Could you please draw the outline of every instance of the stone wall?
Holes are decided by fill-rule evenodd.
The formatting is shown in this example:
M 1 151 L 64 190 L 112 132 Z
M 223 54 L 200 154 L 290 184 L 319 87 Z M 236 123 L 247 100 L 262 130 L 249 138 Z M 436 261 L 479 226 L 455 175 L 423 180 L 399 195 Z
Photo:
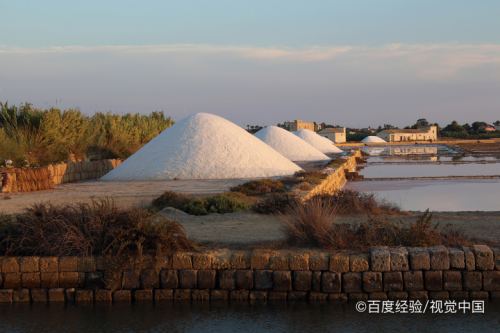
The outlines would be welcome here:
M 352 154 L 345 158 L 343 158 L 341 163 L 334 167 L 335 170 L 328 175 L 322 182 L 311 189 L 303 198 L 303 200 L 307 200 L 317 195 L 330 195 L 342 189 L 346 183 L 351 173 L 355 173 L 357 171 L 358 163 L 362 158 L 362 154 L 360 150 L 355 150 Z
M 6 193 L 19 192 L 26 192 L 50 189 L 59 184 L 99 178 L 121 164 L 122 161 L 117 159 L 109 159 L 107 160 L 71 162 L 54 164 L 45 167 L 35 168 L 12 168 L 0 169 L 0 192 Z
M 66 302 L 87 303 L 187 301 L 281 301 L 342 302 L 372 299 L 380 300 L 413 299 L 465 299 L 484 300 L 500 298 L 500 250 L 483 245 L 459 248 L 448 248 L 441 246 L 428 248 L 376 247 L 365 253 L 307 251 L 276 251 L 264 250 L 242 251 L 220 250 L 198 253 L 180 252 L 170 256 L 131 258 L 125 260 L 83 257 L 0 257 L 0 302 Z

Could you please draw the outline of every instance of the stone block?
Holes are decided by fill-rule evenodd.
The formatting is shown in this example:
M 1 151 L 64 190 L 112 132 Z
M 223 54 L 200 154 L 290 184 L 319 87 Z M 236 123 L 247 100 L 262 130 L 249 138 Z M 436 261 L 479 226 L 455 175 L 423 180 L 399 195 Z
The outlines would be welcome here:
M 96 261 L 94 257 L 78 257 L 77 265 L 78 267 L 78 272 L 95 272 L 96 270 Z
M 13 299 L 13 290 L 11 289 L 0 289 L 0 303 L 12 303 Z
M 229 292 L 226 290 L 211 290 L 210 293 L 210 300 L 213 301 L 227 301 L 229 297 Z
M 312 303 L 324 303 L 328 301 L 328 293 L 314 292 L 310 292 L 308 297 L 308 301 Z
M 287 254 L 283 252 L 279 251 L 281 252 L 276 252 L 271 255 L 269 263 L 269 267 L 270 269 L 275 271 L 280 270 L 288 270 L 290 269 L 289 264 L 289 258 Z
M 20 258 L 20 268 L 21 272 L 26 273 L 40 272 L 40 268 L 39 264 L 40 258 L 35 256 L 26 256 Z
M 40 272 L 41 286 L 43 288 L 55 288 L 59 287 L 59 274 L 56 272 L 42 272 L 41 274 Z
M 140 273 L 136 270 L 126 270 L 123 272 L 122 281 L 122 288 L 125 289 L 136 289 L 140 288 Z
M 410 300 L 415 300 L 426 301 L 429 299 L 428 292 L 426 291 L 410 291 L 408 296 Z
M 143 303 L 147 302 L 151 303 L 153 300 L 153 290 L 151 289 L 142 289 L 140 290 L 135 290 L 134 293 L 134 301 L 138 303 Z
M 165 270 L 161 270 L 160 275 L 161 288 L 168 289 L 176 289 L 178 286 L 178 277 L 177 270 L 167 270 L 163 269 Z
M 233 290 L 231 291 L 230 292 L 230 299 L 231 301 L 242 302 L 247 302 L 249 299 L 249 291 L 247 290 Z
M 62 288 L 50 288 L 52 289 L 48 289 L 48 299 L 50 303 L 64 303 L 66 299 L 65 296 L 65 290 Z
M 89 303 L 93 303 L 93 290 L 85 289 L 77 289 L 75 295 L 75 303 L 80 304 Z
M 321 291 L 328 293 L 340 293 L 342 290 L 342 280 L 341 273 L 331 272 L 323 272 L 321 276 Z
M 368 298 L 371 300 L 378 300 L 382 301 L 384 300 L 388 300 L 388 297 L 387 292 L 371 292 L 370 294 L 369 292 Z
M 16 303 L 27 303 L 31 302 L 31 298 L 30 291 L 29 289 L 16 289 L 14 290 L 13 291 L 13 302 Z
M 132 299 L 132 294 L 130 290 L 117 290 L 113 292 L 113 302 L 118 303 L 130 303 Z
M 293 274 L 293 290 L 298 291 L 309 291 L 311 290 L 312 278 L 312 272 L 310 271 L 294 271 Z M 330 273 L 333 274 L 335 273 Z
M 367 254 L 354 254 L 350 255 L 350 271 L 353 272 L 364 272 L 369 270 L 369 258 Z
M 75 302 L 75 298 L 76 290 L 75 288 L 69 288 L 65 289 L 65 296 L 66 302 L 70 303 L 74 303 Z
M 215 269 L 220 270 L 227 269 L 231 269 L 231 263 L 232 251 L 231 251 L 227 249 L 221 249 L 219 250 L 211 252 L 213 253 L 212 268 Z
M 1 261 L 1 272 L 6 273 L 16 273 L 20 272 L 20 267 L 19 262 L 17 257 L 3 257 Z
M 390 254 L 391 270 L 394 271 L 408 271 L 409 267 L 408 256 L 408 252 L 406 248 L 402 247 L 399 247 L 395 248 L 389 248 Z
M 200 289 L 214 289 L 216 286 L 216 271 L 214 270 L 198 270 L 197 275 L 197 287 Z
M 268 300 L 272 302 L 276 302 L 277 301 L 281 302 L 286 301 L 288 297 L 288 293 L 287 292 L 279 291 L 272 291 L 268 292 Z
M 99 272 L 93 271 L 95 272 L 90 272 L 82 273 L 80 274 L 84 274 L 85 278 L 85 288 L 88 289 L 97 289 L 104 288 L 105 284 L 103 272 Z
M 34 288 L 36 289 L 31 289 L 31 298 L 33 303 L 47 303 L 48 299 L 48 296 L 47 289 L 43 288 Z
M 493 252 L 488 246 L 484 245 L 473 245 L 472 249 L 474 253 L 475 257 L 475 262 L 477 271 L 478 270 L 493 270 L 495 266 Z
M 183 289 L 195 289 L 197 285 L 197 271 L 195 270 L 190 269 L 186 269 L 184 270 L 179 270 L 178 274 L 179 276 L 179 287 Z
M 274 271 L 273 274 L 273 290 L 278 291 L 290 291 L 292 286 L 291 272 L 287 270 L 288 271 Z
M 236 286 L 237 289 L 244 289 L 249 290 L 253 289 L 254 276 L 253 271 L 254 270 L 249 270 L 245 269 L 243 270 L 237 270 L 235 274 L 235 278 Z
M 486 291 L 500 291 L 500 271 L 484 271 L 483 274 L 483 289 Z
M 495 268 L 496 270 L 500 270 L 500 248 L 492 248 L 493 254 L 494 254 Z
M 249 296 L 250 303 L 251 302 L 266 302 L 268 294 L 267 291 L 250 291 Z
M 3 276 L 3 288 L 8 289 L 16 289 L 21 287 L 21 273 L 4 273 Z
M 251 267 L 250 262 L 250 252 L 246 251 L 234 251 L 231 256 L 231 267 L 232 269 L 236 269 L 245 270 L 250 268 Z
M 169 302 L 171 302 L 173 299 L 173 290 L 171 289 L 155 289 L 154 292 L 154 298 L 156 303 Z
M 177 270 L 184 269 L 191 269 L 193 268 L 192 261 L 192 256 L 190 253 L 182 252 L 178 252 L 173 254 L 172 259 L 172 265 L 173 269 L 179 269 Z
M 369 298 L 367 293 L 357 292 L 353 292 L 355 293 L 350 293 L 348 294 L 348 298 L 350 302 L 365 301 L 365 303 L 368 299 Z
M 219 288 L 222 289 L 227 290 L 231 290 L 235 289 L 235 270 L 221 270 L 223 271 L 219 271 Z
M 424 280 L 422 271 L 409 271 L 403 273 L 404 283 L 404 290 L 407 291 L 420 291 L 424 290 Z
M 210 290 L 206 289 L 198 290 L 192 290 L 191 295 L 192 301 L 195 302 L 209 302 L 210 298 Z
M 470 300 L 483 300 L 488 301 L 489 299 L 489 293 L 486 291 L 470 291 L 469 294 Z
M 22 273 L 21 276 L 22 287 L 31 289 L 32 288 L 40 288 L 41 283 L 40 282 L 40 273 L 38 272 L 36 273 Z
M 429 299 L 434 300 L 449 300 L 450 298 L 449 292 L 447 291 L 429 291 Z
M 441 271 L 425 271 L 424 274 L 425 286 L 426 290 L 431 291 L 439 291 L 443 290 L 443 272 Z
M 409 296 L 407 291 L 394 291 L 392 292 L 388 292 L 387 295 L 388 299 L 391 300 L 407 300 Z
M 113 298 L 112 296 L 112 292 L 111 290 L 101 289 L 96 289 L 94 293 L 94 298 L 96 303 L 112 303 Z
M 383 275 L 383 281 L 384 291 L 403 291 L 403 273 L 401 272 L 384 272 Z
M 289 259 L 289 264 L 290 270 L 299 271 L 305 271 L 309 270 L 309 254 L 307 253 L 291 253 Z
M 409 248 L 408 250 L 409 252 L 410 266 L 412 270 L 429 270 L 431 266 L 430 261 L 430 255 L 427 249 L 428 248 L 422 248 L 418 247 L 416 248 Z
M 361 273 L 355 272 L 348 272 L 350 273 L 346 273 L 342 274 L 342 288 L 344 292 L 348 293 L 352 293 L 361 292 L 362 290 L 362 278 Z
M 482 278 L 482 274 L 481 272 L 473 271 L 465 271 L 467 272 L 463 272 L 463 282 L 464 290 L 471 291 L 479 291 L 482 289 L 483 283 Z
M 192 255 L 192 259 L 193 269 L 202 270 L 207 270 L 212 268 L 212 255 L 208 253 L 196 253 Z
M 349 255 L 345 253 L 341 252 L 337 252 L 330 255 L 329 270 L 333 272 L 343 273 L 345 272 L 349 272 L 350 268 L 349 259 Z
M 273 285 L 273 279 L 272 281 L 273 272 L 269 270 L 255 270 L 254 272 L 255 284 L 255 289 L 260 290 L 267 290 L 272 289 Z
M 269 251 L 259 250 L 254 250 L 251 255 L 251 268 L 257 270 L 264 270 L 269 268 L 270 253 Z
M 311 291 L 321 292 L 321 289 L 322 271 L 314 271 L 312 272 Z
M 348 295 L 345 293 L 329 293 L 328 296 L 328 301 L 332 302 L 333 303 L 346 303 L 348 300 Z
M 429 249 L 431 264 L 431 269 L 434 270 L 448 270 L 450 267 L 450 262 L 448 249 L 444 246 L 437 246 L 429 248 Z
M 328 253 L 316 251 L 312 253 L 311 253 L 309 257 L 309 266 L 310 270 L 315 271 L 324 271 L 329 270 L 329 257 Z
M 466 270 L 469 271 L 474 271 L 475 269 L 475 257 L 473 251 L 468 247 L 464 247 L 462 248 L 464 252 Z
M 464 251 L 460 249 L 455 248 L 451 248 L 449 249 L 450 267 L 452 269 L 458 269 L 462 270 L 465 269 L 465 258 Z
M 460 271 L 443 271 L 444 290 L 451 291 L 461 291 L 462 289 L 462 275 Z
M 363 286 L 363 290 L 370 293 L 375 292 L 381 292 L 383 289 L 382 277 L 382 273 L 380 272 L 363 272 L 362 274 Z
M 64 256 L 66 257 L 60 257 L 59 260 L 59 272 L 77 272 L 78 270 L 78 257 L 68 256 Z
M 469 292 L 467 291 L 450 291 L 450 295 L 449 295 L 451 300 L 461 301 L 464 300 L 468 300 L 469 298 Z
M 307 292 L 303 291 L 290 291 L 288 294 L 287 300 L 290 302 L 299 301 L 303 301 L 307 300 L 308 294 Z
M 375 272 L 387 272 L 391 270 L 390 257 L 390 253 L 387 247 L 376 247 L 370 249 L 370 254 L 371 270 Z

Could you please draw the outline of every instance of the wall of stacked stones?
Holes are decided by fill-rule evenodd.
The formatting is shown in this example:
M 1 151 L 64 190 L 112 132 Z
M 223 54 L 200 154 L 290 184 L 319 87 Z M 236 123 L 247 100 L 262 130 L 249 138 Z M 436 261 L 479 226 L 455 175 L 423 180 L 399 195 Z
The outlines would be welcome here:
M 330 195 L 342 189 L 346 183 L 348 179 L 347 174 L 351 172 L 355 172 L 357 169 L 358 162 L 362 157 L 361 151 L 355 150 L 349 157 L 345 158 L 345 161 L 341 164 L 320 183 L 310 190 L 302 199 L 307 200 L 315 196 L 320 195 Z
M 0 170 L 0 176 L 1 192 L 7 193 L 18 192 L 26 192 L 50 189 L 59 184 L 99 178 L 121 164 L 122 161 L 117 159 L 110 159 L 106 160 L 72 162 L 53 164 L 45 167 L 35 168 L 12 168 Z
M 439 299 L 498 299 L 500 295 L 500 250 L 481 245 L 457 249 L 440 246 L 429 248 L 395 248 L 379 247 L 363 253 L 304 251 L 270 251 L 266 250 L 240 251 L 221 250 L 199 253 L 176 253 L 170 256 L 129 258 L 125 261 L 96 257 L 1 257 L 0 303 L 35 302 L 117 303 L 122 302 L 223 301 L 236 302 L 279 301 L 344 302 L 356 300 Z

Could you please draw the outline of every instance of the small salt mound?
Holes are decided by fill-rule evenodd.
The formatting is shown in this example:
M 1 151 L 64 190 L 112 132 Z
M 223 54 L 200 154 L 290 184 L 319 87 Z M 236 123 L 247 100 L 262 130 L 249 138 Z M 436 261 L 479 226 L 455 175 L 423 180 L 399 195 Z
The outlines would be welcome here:
M 333 142 L 327 138 L 323 137 L 312 131 L 307 129 L 300 129 L 292 133 L 296 135 L 323 153 L 327 154 L 331 153 L 335 154 L 344 152 L 342 150 L 335 146 Z
M 377 136 L 367 136 L 360 142 L 365 143 L 388 143 L 385 140 Z
M 116 168 L 103 177 L 102 180 L 158 180 L 181 179 L 228 179 L 269 177 L 291 175 L 301 170 L 301 168 L 255 137 L 237 125 L 221 117 L 205 113 L 198 113 L 182 120 L 156 137 Z
M 319 161 L 330 160 L 330 158 L 308 143 L 285 129 L 275 126 L 268 126 L 258 131 L 255 135 L 257 137 L 280 153 L 284 156 L 293 161 Z

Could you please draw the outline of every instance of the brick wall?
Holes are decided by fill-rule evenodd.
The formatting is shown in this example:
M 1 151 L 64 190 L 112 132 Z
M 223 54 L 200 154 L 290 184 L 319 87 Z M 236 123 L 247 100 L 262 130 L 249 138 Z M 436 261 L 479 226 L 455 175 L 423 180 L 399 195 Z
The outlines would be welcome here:
M 371 299 L 383 300 L 388 299 L 500 299 L 500 250 L 481 245 L 469 247 L 459 248 L 434 247 L 430 248 L 376 247 L 365 253 L 307 251 L 270 251 L 266 250 L 240 251 L 221 250 L 198 253 L 176 253 L 171 256 L 131 258 L 117 264 L 116 259 L 80 257 L 0 257 L 0 302 L 68 302 L 85 303 L 100 302 L 225 301 L 319 301 L 342 302 Z

